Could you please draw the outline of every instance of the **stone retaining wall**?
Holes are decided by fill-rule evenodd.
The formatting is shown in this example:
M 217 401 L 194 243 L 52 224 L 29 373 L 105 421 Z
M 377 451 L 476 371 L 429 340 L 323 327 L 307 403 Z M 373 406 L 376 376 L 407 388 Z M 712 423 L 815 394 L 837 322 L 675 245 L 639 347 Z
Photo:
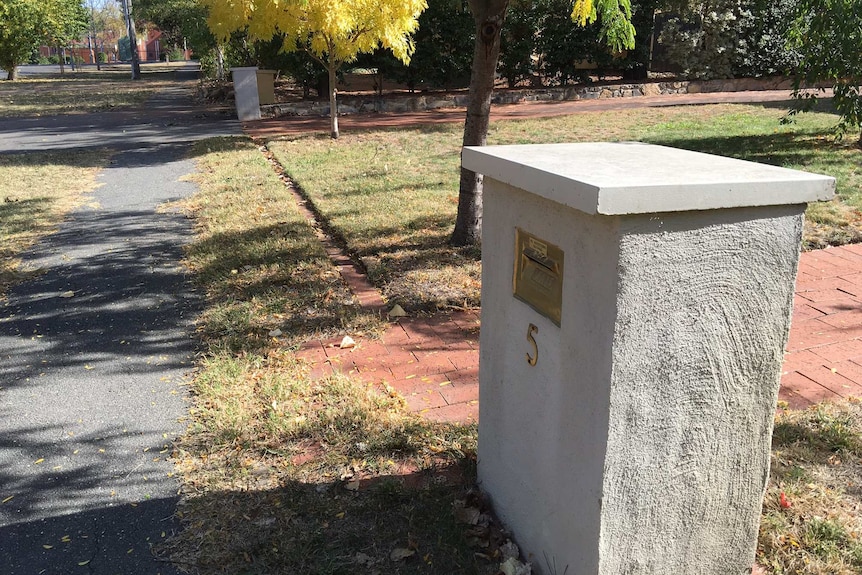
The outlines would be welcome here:
M 534 101 L 567 101 L 676 94 L 791 89 L 791 81 L 785 78 L 737 79 L 701 81 L 678 81 L 559 87 L 554 88 L 501 90 L 495 91 L 492 97 L 493 104 L 510 104 Z M 462 108 L 467 106 L 467 92 L 415 95 L 377 97 L 372 95 L 362 96 L 344 96 L 339 98 L 339 115 L 373 112 L 397 113 L 425 111 L 446 108 Z M 297 116 L 325 116 L 329 114 L 329 102 L 314 100 L 261 106 L 262 117 Z

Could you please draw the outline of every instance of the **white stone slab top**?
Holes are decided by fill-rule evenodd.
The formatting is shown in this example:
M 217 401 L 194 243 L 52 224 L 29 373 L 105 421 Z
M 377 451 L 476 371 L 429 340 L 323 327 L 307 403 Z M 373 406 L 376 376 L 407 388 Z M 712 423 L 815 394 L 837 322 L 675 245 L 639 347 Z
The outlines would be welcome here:
M 462 166 L 475 172 L 589 214 L 614 215 L 716 209 L 755 206 L 798 204 L 832 199 L 835 189 L 835 178 L 720 156 L 643 143 L 625 143 L 578 143 L 465 147 L 462 151 Z

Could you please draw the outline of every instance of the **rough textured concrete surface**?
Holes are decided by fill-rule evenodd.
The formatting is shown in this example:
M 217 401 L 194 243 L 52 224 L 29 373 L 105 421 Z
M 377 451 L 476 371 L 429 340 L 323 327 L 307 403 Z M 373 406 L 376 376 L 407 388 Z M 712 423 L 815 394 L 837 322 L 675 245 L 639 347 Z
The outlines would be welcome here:
M 686 213 L 685 217 L 666 218 L 662 216 L 624 218 L 621 227 L 618 308 L 615 325 L 608 442 L 603 490 L 600 546 L 601 574 L 637 574 L 674 573 L 727 575 L 748 573 L 753 562 L 762 498 L 767 479 L 773 413 L 779 387 L 779 375 L 788 331 L 804 206 Z
M 575 145 L 464 149 L 463 165 L 485 173 L 482 328 L 480 350 L 480 414 L 478 469 L 480 483 L 538 573 L 590 575 L 743 575 L 753 566 L 759 512 L 768 472 L 770 440 L 783 351 L 787 339 L 805 201 L 830 196 L 835 184 L 831 178 L 647 145 Z M 513 274 L 525 257 L 515 251 L 516 228 L 533 235 L 531 258 L 546 270 L 562 269 L 557 277 L 534 266 L 536 285 L 563 285 L 559 324 L 513 294 Z M 662 211 L 676 200 L 688 209 Z

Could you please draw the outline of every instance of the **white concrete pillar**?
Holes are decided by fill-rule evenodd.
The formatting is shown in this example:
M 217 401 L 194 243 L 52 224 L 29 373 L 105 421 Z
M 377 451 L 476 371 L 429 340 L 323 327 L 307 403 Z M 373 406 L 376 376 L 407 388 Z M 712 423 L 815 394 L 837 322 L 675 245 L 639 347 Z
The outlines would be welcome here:
M 233 76 L 235 99 L 238 118 L 241 121 L 249 121 L 261 119 L 260 105 L 257 78 L 258 67 L 236 67 L 231 69 Z
M 784 348 L 788 332 L 805 203 L 833 197 L 833 178 L 709 155 L 634 142 L 464 148 L 463 166 L 485 175 L 478 466 L 480 484 L 538 573 L 580 575 L 742 575 L 752 568 L 762 499 L 768 474 L 770 442 Z

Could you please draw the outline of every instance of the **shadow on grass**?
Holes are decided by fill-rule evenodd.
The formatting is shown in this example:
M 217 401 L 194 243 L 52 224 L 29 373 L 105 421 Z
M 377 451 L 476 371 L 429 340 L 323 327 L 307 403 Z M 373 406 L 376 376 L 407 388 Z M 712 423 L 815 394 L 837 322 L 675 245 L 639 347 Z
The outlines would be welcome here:
M 196 269 L 198 283 L 207 288 L 212 299 L 200 332 L 209 341 L 219 340 L 221 348 L 234 352 L 259 350 L 271 343 L 269 332 L 278 328 L 286 339 L 318 337 L 339 332 L 350 326 L 371 322 L 374 316 L 354 303 L 349 292 L 320 248 L 317 238 L 310 234 L 305 221 L 280 223 L 237 232 L 219 233 L 191 244 L 189 255 L 193 261 L 202 262 Z
M 46 197 L 19 199 L 10 196 L 0 200 L 0 228 L 5 235 L 33 232 L 38 233 L 47 229 L 48 225 L 37 226 L 35 222 L 40 221 L 45 213 L 50 209 L 54 202 L 51 198 Z M 0 246 L 0 256 L 5 251 L 4 246 Z
M 826 135 L 815 131 L 801 131 L 793 133 L 781 133 L 761 135 L 696 138 L 672 138 L 648 137 L 643 139 L 649 143 L 676 147 L 694 151 L 713 154 L 778 166 L 804 166 L 814 161 L 823 166 L 842 165 L 846 163 L 837 158 L 830 158 L 816 154 L 825 147 L 835 147 L 834 141 L 819 141 L 815 139 Z
M 160 554 L 184 564 L 193 564 L 204 573 L 313 573 L 323 575 L 366 573 L 395 574 L 473 574 L 494 572 L 490 557 L 498 542 L 489 530 L 460 523 L 452 503 L 469 497 L 468 488 L 476 478 L 474 468 L 457 466 L 434 472 L 412 472 L 356 482 L 305 483 L 293 480 L 280 481 L 278 486 L 260 486 L 254 475 L 249 475 L 247 487 L 187 497 L 179 506 L 186 524 L 201 525 L 199 529 L 185 531 L 160 549 Z M 466 545 L 470 534 L 483 543 L 475 548 Z M 404 559 L 393 559 L 392 553 L 399 549 L 406 551 Z M 476 551 L 486 551 L 488 558 L 477 555 Z
M 825 406 L 818 406 L 790 420 L 780 419 L 775 425 L 772 444 L 774 450 L 781 451 L 801 447 L 805 449 L 813 463 L 826 464 L 831 457 L 840 452 L 851 453 L 858 457 L 862 455 L 862 444 L 856 427 L 858 423 L 852 413 L 828 413 Z

